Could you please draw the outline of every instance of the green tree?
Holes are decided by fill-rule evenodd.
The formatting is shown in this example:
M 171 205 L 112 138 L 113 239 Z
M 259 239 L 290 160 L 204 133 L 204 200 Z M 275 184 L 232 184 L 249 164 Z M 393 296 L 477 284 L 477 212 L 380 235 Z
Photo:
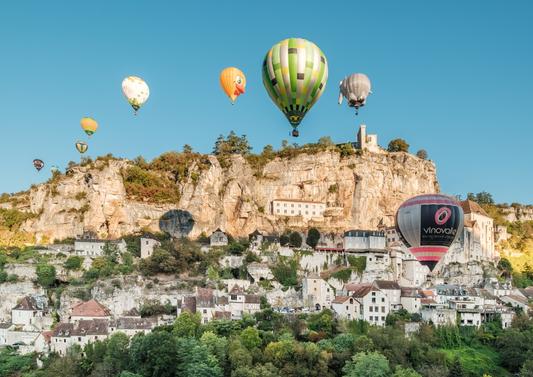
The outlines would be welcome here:
M 463 368 L 461 362 L 457 356 L 450 367 L 448 377 L 464 377 L 465 373 Z
M 533 377 L 533 360 L 530 359 L 525 362 L 520 370 L 519 377 Z
M 320 238 L 320 232 L 315 228 L 310 228 L 308 232 L 306 240 L 306 244 L 314 248 L 316 247 Z
M 422 149 L 418 151 L 417 150 L 416 155 L 417 157 L 424 160 L 427 160 L 428 156 L 428 154 L 426 150 Z
M 237 136 L 234 131 L 231 131 L 225 139 L 223 135 L 219 136 L 216 141 L 213 150 L 213 154 L 220 156 L 225 156 L 235 154 L 248 155 L 252 149 L 247 139 L 246 135 L 242 135 L 241 137 Z
M 83 262 L 83 258 L 79 256 L 72 256 L 68 257 L 64 264 L 65 269 L 70 270 L 79 270 L 81 267 Z
M 259 347 L 260 346 L 262 342 L 257 329 L 253 327 L 250 326 L 243 330 L 240 335 L 240 340 L 243 346 L 249 350 L 252 350 Z
M 193 149 L 189 144 L 185 144 L 183 147 L 183 153 L 189 153 L 187 154 L 193 153 Z
M 289 236 L 286 234 L 284 234 L 280 236 L 280 244 L 281 246 L 285 246 L 289 244 Z
M 510 262 L 507 258 L 501 258 L 499 262 L 498 263 L 497 268 L 503 273 L 501 274 L 507 277 L 511 277 L 513 272 L 513 268 L 511 263 Z
M 390 367 L 387 358 L 378 352 L 373 352 L 367 353 L 361 352 L 354 355 L 351 361 L 347 363 L 343 370 L 345 377 L 387 377 L 390 372 Z
M 201 318 L 200 313 L 191 314 L 189 311 L 185 311 L 180 314 L 180 316 L 175 320 L 172 331 L 175 336 L 180 337 L 195 337 L 201 322 Z
M 355 154 L 355 150 L 351 143 L 344 143 L 339 146 L 338 149 L 340 153 L 341 158 L 347 157 Z
M 390 141 L 387 150 L 390 152 L 408 152 L 409 146 L 409 144 L 403 139 L 399 138 Z
M 110 372 L 115 375 L 128 368 L 130 363 L 129 348 L 129 338 L 125 333 L 117 332 L 110 336 L 107 342 L 107 346 L 106 353 L 104 357 L 104 362 Z
M 473 201 L 474 201 L 481 205 L 494 205 L 495 203 L 493 198 L 491 194 L 485 191 L 483 191 L 476 194 L 472 193 L 468 193 L 467 195 L 467 199 Z
M 144 376 L 127 371 L 123 371 L 117 376 L 120 377 L 142 377 Z
M 40 285 L 44 288 L 48 288 L 52 287 L 55 283 L 56 279 L 56 270 L 54 266 L 46 264 L 39 264 L 36 268 L 37 281 L 39 285 Z
M 318 141 L 318 145 L 325 147 L 329 147 L 334 145 L 334 144 L 330 136 L 322 136 L 324 137 L 320 137 Z
M 176 341 L 171 334 L 165 331 L 155 331 L 147 335 L 139 334 L 133 337 L 129 351 L 131 360 L 131 369 L 146 377 L 174 377 L 176 374 L 176 364 L 177 346 Z
M 394 373 L 392 376 L 393 377 L 422 377 L 419 373 L 414 370 L 410 368 L 405 368 L 401 366 L 397 366 Z
M 299 232 L 292 232 L 289 237 L 289 244 L 293 247 L 297 247 L 297 248 L 301 247 L 303 241 L 301 236 Z

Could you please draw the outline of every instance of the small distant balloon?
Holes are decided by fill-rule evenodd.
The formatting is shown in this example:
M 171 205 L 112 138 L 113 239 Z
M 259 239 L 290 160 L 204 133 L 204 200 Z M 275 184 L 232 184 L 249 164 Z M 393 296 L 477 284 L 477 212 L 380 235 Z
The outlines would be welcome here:
M 34 159 L 33 161 L 33 165 L 35 169 L 39 172 L 45 165 L 43 161 L 40 159 Z
M 233 105 L 238 96 L 245 93 L 246 79 L 245 75 L 240 69 L 233 67 L 229 67 L 221 71 L 220 77 L 220 83 L 224 91 L 231 101 Z
M 75 146 L 77 150 L 80 154 L 84 154 L 88 149 L 88 144 L 84 142 L 80 141 L 76 142 Z
M 145 103 L 148 99 L 150 92 L 149 88 L 147 84 L 142 78 L 135 76 L 127 76 L 122 82 L 122 91 L 127 100 L 134 110 L 135 114 L 137 114 L 137 112 Z
M 86 134 L 90 137 L 95 133 L 98 128 L 98 123 L 93 118 L 89 117 L 85 117 L 81 119 L 80 123 L 81 127 Z
M 340 82 L 340 90 L 338 103 L 342 105 L 343 97 L 346 98 L 350 107 L 354 107 L 356 111 L 357 116 L 359 108 L 365 106 L 367 97 L 371 94 L 371 83 L 369 79 L 365 74 L 359 73 L 355 73 L 344 79 Z

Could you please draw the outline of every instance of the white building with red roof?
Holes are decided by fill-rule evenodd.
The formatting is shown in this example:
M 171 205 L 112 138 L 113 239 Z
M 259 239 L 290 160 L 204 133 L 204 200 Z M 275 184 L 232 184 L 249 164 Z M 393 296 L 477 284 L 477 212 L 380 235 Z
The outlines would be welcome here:
M 71 309 L 70 317 L 69 318 L 71 323 L 76 323 L 82 320 L 105 319 L 111 319 L 111 314 L 108 308 L 101 304 L 97 301 L 93 299 L 74 305 Z

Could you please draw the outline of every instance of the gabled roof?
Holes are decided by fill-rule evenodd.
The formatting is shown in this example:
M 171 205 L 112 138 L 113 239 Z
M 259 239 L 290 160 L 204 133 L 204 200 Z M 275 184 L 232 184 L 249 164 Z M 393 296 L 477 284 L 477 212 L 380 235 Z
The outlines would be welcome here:
M 110 311 L 104 306 L 97 301 L 93 299 L 83 302 L 78 304 L 73 307 L 71 315 L 73 316 L 86 317 L 107 317 L 111 315 Z
M 231 312 L 227 311 L 216 311 L 214 315 L 215 319 L 227 319 L 227 320 L 231 319 Z
M 52 336 L 55 337 L 70 337 L 73 332 L 74 328 L 74 324 L 70 323 L 58 323 L 54 329 L 53 330 Z
M 421 294 L 419 292 L 418 288 L 406 287 L 401 287 L 401 297 L 411 297 L 416 298 L 421 297 Z
M 186 310 L 192 313 L 196 313 L 196 297 L 192 296 L 185 296 L 187 297 L 183 297 L 183 301 L 181 307 L 182 310 Z
M 352 295 L 352 297 L 359 298 L 365 297 L 370 291 L 375 290 L 372 284 L 370 283 L 365 283 L 357 284 L 355 283 L 345 284 L 345 290 L 349 292 L 348 293 Z
M 213 290 L 208 288 L 197 288 L 196 299 L 196 307 L 208 308 L 214 307 L 215 303 L 214 295 L 213 294 Z
M 114 320 L 110 321 L 109 326 L 114 327 L 119 330 L 147 330 L 153 328 L 153 322 L 145 318 L 135 318 L 121 317 Z
M 398 283 L 394 281 L 382 280 L 375 280 L 374 284 L 380 289 L 391 290 L 400 290 L 401 288 Z
M 481 206 L 477 203 L 473 201 L 469 200 L 464 200 L 466 201 L 461 201 L 461 205 L 465 214 L 475 213 L 478 214 L 488 217 L 490 217 Z
M 247 303 L 256 304 L 260 304 L 261 300 L 261 296 L 257 295 L 256 295 L 249 294 L 245 295 L 245 301 L 243 302 Z
M 350 297 L 351 296 L 336 296 L 332 302 L 332 304 L 342 304 L 346 302 Z
M 72 335 L 76 336 L 99 335 L 108 335 L 108 327 L 109 323 L 107 320 L 97 319 L 91 320 L 81 320 L 74 329 Z
M 21 299 L 19 303 L 12 309 L 15 310 L 24 310 L 33 311 L 44 310 L 44 302 L 40 302 L 35 299 L 34 297 L 30 296 L 25 296 L 25 297 Z

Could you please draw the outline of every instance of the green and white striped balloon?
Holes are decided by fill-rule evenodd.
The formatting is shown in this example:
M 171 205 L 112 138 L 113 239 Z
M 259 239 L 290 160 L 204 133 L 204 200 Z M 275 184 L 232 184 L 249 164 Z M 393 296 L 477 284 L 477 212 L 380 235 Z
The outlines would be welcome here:
M 299 38 L 290 38 L 282 41 L 273 46 L 267 53 L 263 63 L 263 83 L 271 99 L 285 115 L 294 129 L 296 129 L 306 114 L 318 100 L 325 89 L 328 76 L 328 69 L 326 57 L 315 43 Z

